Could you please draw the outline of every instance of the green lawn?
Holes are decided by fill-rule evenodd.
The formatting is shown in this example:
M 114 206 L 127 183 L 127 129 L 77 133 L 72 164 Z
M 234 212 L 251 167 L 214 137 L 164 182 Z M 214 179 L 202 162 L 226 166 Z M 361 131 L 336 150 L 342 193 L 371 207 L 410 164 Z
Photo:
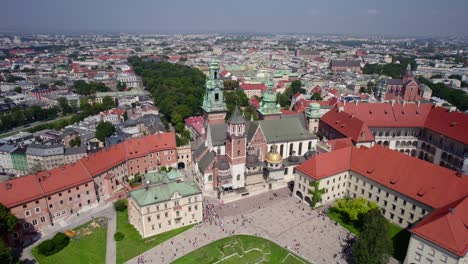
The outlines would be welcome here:
M 124 236 L 123 240 L 116 242 L 116 248 L 117 252 L 116 261 L 118 263 L 123 263 L 158 245 L 187 230 L 194 226 L 192 225 L 186 226 L 181 228 L 162 233 L 158 235 L 143 239 L 137 230 L 129 223 L 128 218 L 128 214 L 127 210 L 123 212 L 117 212 L 117 231 L 123 232 Z
M 398 260 L 403 261 L 405 257 L 410 237 L 410 233 L 406 230 L 395 224 L 389 222 L 389 237 L 392 240 L 394 249 L 393 256 L 395 258 Z M 346 221 L 344 217 L 332 207 L 329 210 L 328 216 L 333 220 L 339 223 L 343 227 L 349 231 L 359 237 L 360 232 L 359 227 L 356 226 L 355 223 Z
M 218 240 L 207 245 L 174 261 L 173 264 L 189 264 L 212 263 L 222 260 L 223 264 L 263 263 L 286 263 L 290 264 L 297 263 L 308 263 L 308 262 L 297 256 L 291 253 L 285 249 L 270 241 L 259 237 L 243 235 L 237 235 Z
M 87 228 L 90 230 L 90 221 L 88 223 L 74 229 L 74 230 L 79 232 L 80 230 L 88 234 L 79 235 L 79 239 L 76 237 L 71 239 L 69 245 L 59 252 L 50 256 L 44 256 L 38 253 L 37 247 L 32 250 L 33 255 L 40 264 L 58 264 L 62 263 L 67 264 L 96 264 L 105 263 L 107 236 L 107 230 L 106 226 L 93 228 L 91 231 L 83 231 Z

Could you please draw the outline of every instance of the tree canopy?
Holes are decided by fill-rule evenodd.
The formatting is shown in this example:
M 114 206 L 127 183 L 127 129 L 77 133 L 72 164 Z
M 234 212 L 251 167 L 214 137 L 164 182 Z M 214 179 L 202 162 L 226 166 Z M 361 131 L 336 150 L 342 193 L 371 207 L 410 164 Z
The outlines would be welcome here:
M 378 205 L 363 198 L 359 197 L 360 198 L 348 199 L 350 198 L 338 199 L 335 201 L 334 208 L 342 214 L 347 216 L 349 220 L 353 221 L 357 221 L 362 218 L 365 214 L 369 212 L 370 210 L 378 208 Z
M 110 90 L 104 83 L 98 82 L 92 82 L 88 83 L 82 80 L 79 80 L 74 82 L 73 89 L 75 93 L 82 95 L 88 96 L 96 93 L 97 92 L 106 92 Z
M 353 246 L 353 256 L 355 263 L 378 264 L 384 264 L 388 263 L 389 258 L 393 250 L 393 246 L 392 242 L 388 237 L 388 232 L 389 226 L 388 222 L 377 209 L 372 209 L 364 216 L 363 223 L 363 228 L 359 238 Z
M 10 210 L 2 204 L 0 204 L 0 236 L 3 236 L 9 233 L 14 231 L 18 222 L 18 220 L 15 215 L 12 214 Z
M 113 124 L 109 122 L 104 122 L 102 121 L 98 123 L 96 127 L 96 138 L 102 142 L 104 142 L 105 138 L 110 136 L 115 133 L 115 128 Z
M 468 110 L 468 94 L 461 90 L 449 88 L 445 84 L 441 83 L 434 83 L 420 76 L 419 81 L 422 83 L 427 85 L 432 91 L 432 95 L 443 99 L 454 105 L 462 111 Z

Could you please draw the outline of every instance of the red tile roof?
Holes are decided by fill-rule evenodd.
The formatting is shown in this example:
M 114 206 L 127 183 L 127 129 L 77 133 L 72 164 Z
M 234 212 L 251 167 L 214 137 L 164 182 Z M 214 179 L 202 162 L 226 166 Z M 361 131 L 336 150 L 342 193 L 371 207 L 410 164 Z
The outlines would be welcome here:
M 372 133 L 366 124 L 361 120 L 357 118 L 352 114 L 347 113 L 342 111 L 335 107 L 325 114 L 320 120 L 337 131 L 343 135 L 352 139 L 354 143 L 361 142 L 367 142 L 374 141 L 374 137 Z
M 43 194 L 41 187 L 39 183 L 34 175 L 29 176 L 14 178 L 8 181 L 2 182 L 0 184 L 0 203 L 4 205 L 9 208 L 40 198 Z
M 439 208 L 468 194 L 468 177 L 461 177 L 457 176 L 455 171 L 406 155 L 379 145 L 369 148 L 354 148 L 352 154 L 351 169 L 368 178 L 415 200 L 434 208 Z
M 87 157 L 80 159 L 76 164 L 28 175 L 0 183 L 0 203 L 10 208 L 39 198 L 45 195 L 69 189 L 71 187 L 92 181 L 92 178 L 114 167 L 123 163 L 127 160 L 143 156 L 155 152 L 167 150 L 176 150 L 176 145 L 175 134 L 172 132 L 167 133 L 155 134 L 140 138 L 131 139 L 98 152 Z
M 351 153 L 352 147 L 346 147 L 333 151 L 323 154 L 319 154 L 308 160 L 296 167 L 296 170 L 301 172 L 315 180 L 320 180 L 327 177 L 343 172 L 348 171 L 350 168 Z
M 92 181 L 92 177 L 88 174 L 80 164 L 74 164 L 58 168 L 47 171 L 40 172 L 35 175 L 41 185 L 45 195 L 49 195 L 61 191 Z
M 467 145 L 468 143 L 468 115 L 460 112 L 450 111 L 442 107 L 436 107 L 432 104 L 396 103 L 395 104 L 385 103 L 357 103 L 359 104 L 350 103 L 346 104 L 341 103 L 337 104 L 342 107 L 346 113 L 353 115 L 358 119 L 362 121 L 369 127 L 411 127 L 426 128 Z M 328 113 L 321 119 L 329 120 Z M 333 116 L 336 114 L 330 113 L 329 115 Z M 333 108 L 331 112 L 336 110 Z
M 445 135 L 447 137 L 451 138 L 464 144 L 468 144 L 468 115 L 460 112 L 450 112 L 446 109 L 441 107 L 433 108 L 430 112 L 424 125 L 426 128 L 438 133 Z
M 468 196 L 467 196 L 450 204 L 433 212 L 428 216 L 413 227 L 411 231 L 414 234 L 432 242 L 440 246 L 461 257 L 467 256 L 468 250 Z
M 267 86 L 264 84 L 263 83 L 257 84 L 240 83 L 239 87 L 244 90 L 258 90 L 265 91 L 267 90 Z

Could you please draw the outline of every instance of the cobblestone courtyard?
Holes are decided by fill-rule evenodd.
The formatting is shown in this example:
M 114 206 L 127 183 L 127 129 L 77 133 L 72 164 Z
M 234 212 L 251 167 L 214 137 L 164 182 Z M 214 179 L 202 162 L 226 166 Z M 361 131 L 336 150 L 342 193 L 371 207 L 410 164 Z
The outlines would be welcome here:
M 260 236 L 275 242 L 280 245 L 314 263 L 346 263 L 341 257 L 343 239 L 349 234 L 345 229 L 331 221 L 328 217 L 319 215 L 319 210 L 312 210 L 305 204 L 299 203 L 297 199 L 290 196 L 289 190 L 285 188 L 277 191 L 255 196 L 221 206 L 215 205 L 221 224 L 205 222 L 144 253 L 143 257 L 146 263 L 168 263 L 207 244 L 232 234 L 244 234 Z M 127 263 L 137 263 L 136 257 Z

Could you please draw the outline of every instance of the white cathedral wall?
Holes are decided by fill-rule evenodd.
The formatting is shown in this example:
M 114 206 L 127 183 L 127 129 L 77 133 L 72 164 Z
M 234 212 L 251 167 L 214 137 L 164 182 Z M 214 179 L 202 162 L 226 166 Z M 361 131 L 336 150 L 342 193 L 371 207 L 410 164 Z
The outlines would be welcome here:
M 234 189 L 239 188 L 245 187 L 245 164 L 239 164 L 235 165 L 231 165 L 231 170 L 233 187 Z M 237 180 L 237 176 L 240 175 L 239 180 Z

